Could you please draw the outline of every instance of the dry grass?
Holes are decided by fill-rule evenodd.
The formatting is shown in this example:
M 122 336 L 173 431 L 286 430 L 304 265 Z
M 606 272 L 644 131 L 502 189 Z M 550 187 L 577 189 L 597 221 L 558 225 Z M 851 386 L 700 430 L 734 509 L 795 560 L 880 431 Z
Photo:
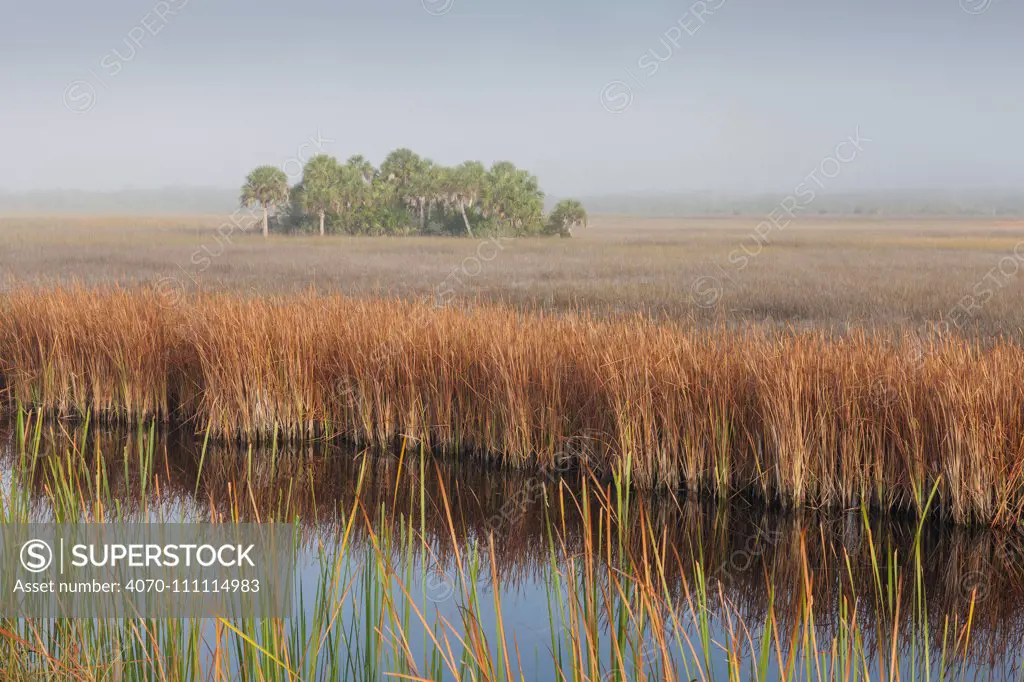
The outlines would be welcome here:
M 130 420 L 155 414 L 192 420 L 221 438 L 248 441 L 339 434 L 353 441 L 385 446 L 406 437 L 455 455 L 492 457 L 512 466 L 558 467 L 565 459 L 604 475 L 630 467 L 633 480 L 642 487 L 671 486 L 724 494 L 741 490 L 789 505 L 850 506 L 865 503 L 888 509 L 920 510 L 937 482 L 942 511 L 957 521 L 1015 525 L 1024 510 L 1020 467 L 1024 457 L 1024 350 L 1006 341 L 982 346 L 951 336 L 920 349 L 914 339 L 889 340 L 860 333 L 836 337 L 818 331 L 738 333 L 720 329 L 697 330 L 641 317 L 598 319 L 585 315 L 544 316 L 498 307 L 440 309 L 423 304 L 306 295 L 248 299 L 222 294 L 186 299 L 173 309 L 162 308 L 158 293 L 76 290 L 17 290 L 0 299 L 0 371 L 12 399 L 56 412 L 91 411 Z
M 743 271 L 729 264 L 729 255 L 742 247 L 757 249 L 751 235 L 759 222 L 757 218 L 642 219 L 596 216 L 591 227 L 572 240 L 528 239 L 504 242 L 500 251 L 477 240 L 438 238 L 273 237 L 268 245 L 258 235 L 238 229 L 218 239 L 216 228 L 226 223 L 228 216 L 48 217 L 0 217 L 0 283 L 45 284 L 79 282 L 130 286 L 165 281 L 175 292 L 294 293 L 314 287 L 321 292 L 411 298 L 432 296 L 453 271 L 461 282 L 451 288 L 456 299 L 507 303 L 521 309 L 561 312 L 585 310 L 596 315 L 632 312 L 707 325 L 744 323 L 783 328 L 791 324 L 844 332 L 849 328 L 900 329 L 946 318 L 1024 238 L 1024 222 L 999 220 L 907 220 L 807 218 L 768 235 L 768 243 Z M 961 318 L 963 334 L 1022 336 L 1024 276 L 1012 269 L 1013 275 L 999 277 L 992 295 Z M 721 300 L 713 307 L 700 308 L 690 291 L 699 277 L 717 277 L 723 285 Z

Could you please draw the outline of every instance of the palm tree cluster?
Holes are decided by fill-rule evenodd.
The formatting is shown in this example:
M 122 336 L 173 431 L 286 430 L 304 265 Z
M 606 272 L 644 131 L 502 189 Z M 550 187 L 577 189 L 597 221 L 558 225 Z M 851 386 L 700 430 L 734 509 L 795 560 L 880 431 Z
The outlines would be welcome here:
M 546 235 L 571 236 L 573 228 L 587 225 L 587 214 L 578 200 L 564 200 L 544 219 L 544 195 L 535 176 L 507 161 L 495 162 L 489 170 L 481 162 L 469 161 L 453 167 L 441 166 L 405 148 L 392 151 L 377 169 L 361 155 L 352 156 L 343 164 L 330 155 L 318 155 L 306 162 L 301 180 L 291 188 L 283 171 L 271 166 L 262 166 L 250 173 L 242 189 L 241 204 L 263 208 L 263 234 L 267 236 L 272 213 L 276 228 L 288 231 L 317 231 L 321 234 L 382 235 L 428 234 L 447 235 Z

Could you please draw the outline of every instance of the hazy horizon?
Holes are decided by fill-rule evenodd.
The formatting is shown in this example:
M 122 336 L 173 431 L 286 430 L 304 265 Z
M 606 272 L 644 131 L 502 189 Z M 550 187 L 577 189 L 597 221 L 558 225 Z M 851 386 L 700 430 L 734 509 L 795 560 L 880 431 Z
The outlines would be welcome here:
M 564 3 L 421 0 L 367 4 L 117 0 L 97 6 L 55 0 L 16 8 L 0 31 L 0 53 L 11 67 L 0 75 L 6 102 L 0 114 L 0 145 L 9 161 L 0 171 L 0 189 L 10 192 L 62 189 L 93 191 L 196 187 L 235 189 L 252 167 L 265 163 L 284 167 L 296 179 L 297 160 L 319 151 L 344 159 L 359 152 L 378 165 L 388 151 L 404 145 L 440 163 L 509 159 L 537 175 L 550 196 L 709 192 L 748 195 L 790 192 L 846 139 L 857 135 L 871 142 L 824 185 L 827 192 L 1007 189 L 1024 185 L 1024 170 L 1015 141 L 1024 112 L 1024 95 L 1015 86 L 1024 49 L 1015 35 L 1024 18 L 1024 6 L 1004 0 L 916 0 L 894 7 L 882 2 L 711 0 L 706 2 Z
M 11 193 L 0 189 L 0 216 L 86 214 L 94 215 L 189 214 L 229 214 L 238 207 L 238 191 L 232 188 L 198 187 L 167 187 L 96 191 L 65 189 L 50 189 Z M 824 193 L 815 199 L 812 212 L 821 215 L 901 218 L 918 216 L 1019 218 L 1024 215 L 1024 191 L 995 188 L 984 190 L 941 190 L 919 189 Z M 782 194 L 770 192 L 750 194 L 717 192 L 637 192 L 582 195 L 573 198 L 581 199 L 591 215 L 628 215 L 636 217 L 693 218 L 716 216 L 765 216 L 780 205 Z M 568 197 L 548 194 L 544 201 L 547 210 L 551 210 L 557 201 Z

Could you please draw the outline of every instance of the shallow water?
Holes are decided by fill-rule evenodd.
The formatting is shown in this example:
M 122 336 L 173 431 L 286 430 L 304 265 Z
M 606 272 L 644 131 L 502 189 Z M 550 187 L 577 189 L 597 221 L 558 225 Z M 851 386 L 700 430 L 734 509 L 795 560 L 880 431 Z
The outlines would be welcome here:
M 682 653 L 667 663 L 646 652 L 615 664 L 612 645 L 621 613 L 598 613 L 594 617 L 604 679 L 660 678 L 659 666 L 672 665 L 682 680 L 706 676 L 728 680 L 728 643 L 742 640 L 745 651 L 753 650 L 772 617 L 781 640 L 773 644 L 768 677 L 775 680 L 791 646 L 797 649 L 836 637 L 853 607 L 869 671 L 896 658 L 903 680 L 938 674 L 944 637 L 951 652 L 945 666 L 958 679 L 1016 679 L 1024 646 L 1024 539 L 1019 533 L 925 523 L 916 545 L 917 522 L 832 512 L 780 512 L 742 501 L 712 503 L 666 496 L 633 497 L 620 524 L 598 510 L 601 496 L 614 490 L 577 474 L 527 474 L 441 460 L 419 452 L 371 453 L 333 443 L 258 449 L 208 446 L 188 431 L 84 430 L 50 422 L 41 427 L 37 463 L 27 469 L 23 453 L 35 447 L 19 443 L 13 423 L 0 426 L 4 504 L 23 495 L 32 520 L 104 519 L 186 521 L 217 519 L 298 521 L 303 536 L 292 624 L 314 620 L 325 567 L 337 561 L 365 462 L 359 500 L 366 523 L 352 525 L 349 548 L 340 562 L 341 583 L 350 586 L 338 615 L 341 654 L 301 671 L 302 679 L 319 679 L 335 666 L 351 679 L 366 679 L 404 668 L 396 641 L 403 638 L 420 674 L 429 675 L 430 634 L 415 621 L 401 636 L 374 619 L 386 603 L 418 610 L 440 640 L 446 634 L 458 660 L 459 641 L 474 623 L 493 641 L 499 628 L 494 595 L 500 596 L 501 623 L 526 679 L 554 679 L 567 668 L 572 639 L 558 606 L 596 584 L 598 594 L 614 592 L 622 560 L 648 569 L 664 562 L 664 590 L 680 618 L 670 630 Z M 642 537 L 653 532 L 672 548 L 671 560 L 643 555 Z M 837 676 L 802 662 L 788 674 L 797 680 Z M 56 493 L 62 478 L 84 493 L 72 501 Z M 597 547 L 597 570 L 586 572 L 580 557 Z M 740 678 L 751 679 L 755 662 L 741 655 Z M 920 546 L 920 581 L 911 581 L 916 546 Z M 707 585 L 705 606 L 693 606 L 700 583 Z M 384 642 L 383 654 L 367 653 L 373 636 Z M 813 626 L 800 617 L 813 595 Z M 704 607 L 710 616 L 703 637 L 697 615 Z M 637 639 L 652 643 L 656 633 L 645 630 Z M 102 470 L 105 483 L 100 491 L 95 472 Z M 470 566 L 475 555 L 480 568 L 474 578 Z M 895 585 L 887 577 L 898 563 Z

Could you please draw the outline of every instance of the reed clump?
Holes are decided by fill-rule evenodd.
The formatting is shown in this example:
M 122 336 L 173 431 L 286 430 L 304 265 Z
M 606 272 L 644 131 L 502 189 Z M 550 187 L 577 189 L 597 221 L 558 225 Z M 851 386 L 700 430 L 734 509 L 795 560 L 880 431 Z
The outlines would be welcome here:
M 930 342 L 852 334 L 698 331 L 641 317 L 598 319 L 585 315 L 545 316 L 496 307 L 438 309 L 425 303 L 303 295 L 249 299 L 228 295 L 203 295 L 166 308 L 154 293 L 113 290 L 16 290 L 0 299 L 0 378 L 11 401 L 59 413 L 90 412 L 117 420 L 152 416 L 190 420 L 217 439 L 250 442 L 338 435 L 359 443 L 385 446 L 403 438 L 455 455 L 488 457 L 510 465 L 549 469 L 571 464 L 608 475 L 628 466 L 632 482 L 641 487 L 667 486 L 723 494 L 742 490 L 792 506 L 870 506 L 920 512 L 936 483 L 938 509 L 956 522 L 1019 525 L 1024 507 L 1021 473 L 1024 449 L 1024 350 L 999 339 L 985 346 L 955 336 Z

